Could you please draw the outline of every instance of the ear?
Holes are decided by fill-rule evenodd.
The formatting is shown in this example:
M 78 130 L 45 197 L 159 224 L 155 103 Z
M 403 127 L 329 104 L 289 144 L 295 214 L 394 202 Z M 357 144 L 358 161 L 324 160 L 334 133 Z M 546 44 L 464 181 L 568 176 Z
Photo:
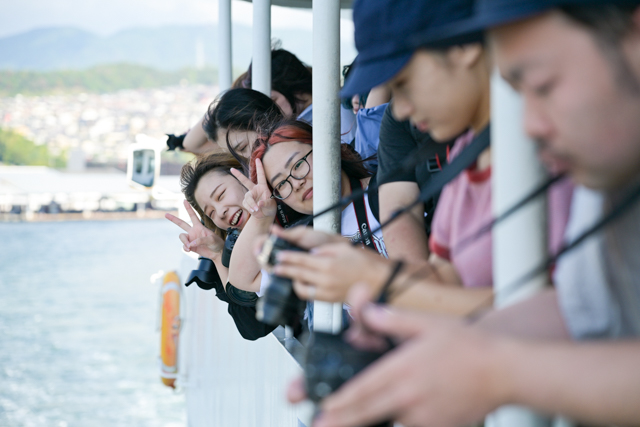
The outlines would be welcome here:
M 447 52 L 447 56 L 451 64 L 457 67 L 464 68 L 471 68 L 477 65 L 482 59 L 485 51 L 481 43 L 473 43 L 452 47 Z
M 634 10 L 631 16 L 633 27 L 626 36 L 623 44 L 626 54 L 627 60 L 635 72 L 636 76 L 640 76 L 640 6 Z
M 640 31 L 640 7 L 637 7 L 632 14 L 632 20 L 636 31 Z

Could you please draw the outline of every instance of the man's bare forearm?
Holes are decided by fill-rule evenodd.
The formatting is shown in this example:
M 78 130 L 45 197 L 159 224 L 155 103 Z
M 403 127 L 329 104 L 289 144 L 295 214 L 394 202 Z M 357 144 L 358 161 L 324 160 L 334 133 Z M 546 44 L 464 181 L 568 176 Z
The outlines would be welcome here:
M 504 366 L 504 378 L 509 378 L 510 403 L 525 405 L 549 414 L 562 414 L 576 420 L 595 424 L 640 425 L 640 342 L 560 343 L 544 344 L 532 341 L 507 344 L 501 359 Z
M 544 291 L 525 300 L 497 310 L 493 310 L 488 312 L 476 322 L 476 326 L 489 332 L 523 338 L 551 340 L 566 340 L 570 338 L 558 303 L 556 290 L 550 289 Z

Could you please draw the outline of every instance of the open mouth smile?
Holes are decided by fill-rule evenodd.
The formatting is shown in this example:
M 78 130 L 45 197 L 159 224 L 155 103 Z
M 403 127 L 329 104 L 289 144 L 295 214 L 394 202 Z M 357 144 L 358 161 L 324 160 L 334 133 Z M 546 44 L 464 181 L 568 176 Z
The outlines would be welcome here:
M 241 209 L 237 211 L 231 219 L 230 221 L 230 225 L 233 227 L 234 227 L 238 224 L 243 212 L 243 210 Z

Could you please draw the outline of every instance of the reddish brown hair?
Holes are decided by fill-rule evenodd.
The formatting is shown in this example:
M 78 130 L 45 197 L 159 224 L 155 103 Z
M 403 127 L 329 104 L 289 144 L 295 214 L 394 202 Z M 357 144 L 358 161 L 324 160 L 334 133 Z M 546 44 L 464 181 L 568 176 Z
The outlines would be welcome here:
M 294 120 L 284 120 L 274 125 L 269 134 L 257 140 L 251 155 L 250 164 L 250 179 L 257 184 L 257 174 L 255 166 L 256 158 L 262 161 L 264 156 L 271 146 L 281 142 L 294 141 L 307 144 L 312 145 L 312 128 L 308 123 Z M 347 144 L 341 144 L 341 169 L 349 176 L 358 179 L 362 179 L 370 176 L 370 174 L 364 166 L 361 157 Z

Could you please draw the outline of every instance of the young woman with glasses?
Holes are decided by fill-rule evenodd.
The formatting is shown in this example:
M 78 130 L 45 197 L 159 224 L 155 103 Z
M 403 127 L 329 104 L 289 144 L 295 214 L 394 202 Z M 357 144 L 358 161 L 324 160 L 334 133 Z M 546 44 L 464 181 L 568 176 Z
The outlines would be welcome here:
M 232 171 L 235 177 L 249 189 L 245 196 L 244 208 L 252 214 L 234 248 L 241 247 L 252 250 L 255 238 L 268 232 L 274 222 L 276 211 L 276 200 L 280 200 L 295 211 L 309 215 L 313 213 L 313 159 L 311 126 L 304 122 L 286 120 L 274 126 L 269 135 L 257 140 L 251 158 L 251 181 L 238 171 Z M 370 209 L 368 197 L 364 195 L 361 200 L 357 200 L 342 211 L 341 226 L 342 235 L 353 240 L 360 237 L 364 233 L 369 236 L 366 246 L 386 256 L 386 251 L 380 231 L 371 237 L 367 231 L 377 228 L 379 224 Z M 370 175 L 359 156 L 347 145 L 341 143 L 341 180 L 342 196 L 346 196 L 356 189 L 369 187 Z M 258 291 L 264 284 L 258 263 L 255 259 L 239 259 L 232 256 L 230 266 L 229 281 L 240 289 Z

